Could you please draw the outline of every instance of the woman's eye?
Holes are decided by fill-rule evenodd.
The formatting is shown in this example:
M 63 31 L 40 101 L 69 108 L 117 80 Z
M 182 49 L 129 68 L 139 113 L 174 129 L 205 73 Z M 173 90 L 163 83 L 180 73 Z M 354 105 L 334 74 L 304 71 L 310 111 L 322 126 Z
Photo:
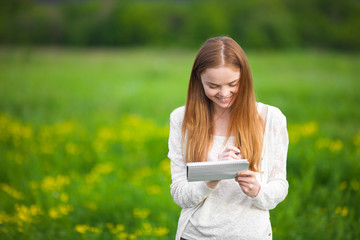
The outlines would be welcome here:
M 218 88 L 216 87 L 218 86 L 213 86 L 212 85 L 208 86 L 212 89 Z

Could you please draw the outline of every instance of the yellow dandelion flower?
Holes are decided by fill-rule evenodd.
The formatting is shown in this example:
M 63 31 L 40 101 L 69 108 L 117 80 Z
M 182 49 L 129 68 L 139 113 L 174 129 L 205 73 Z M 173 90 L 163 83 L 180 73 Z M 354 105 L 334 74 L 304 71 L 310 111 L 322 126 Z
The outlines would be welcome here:
M 109 229 L 113 229 L 114 228 L 114 224 L 112 223 L 106 223 L 105 226 Z
M 317 132 L 318 130 L 318 124 L 316 122 L 312 121 L 313 122 L 309 122 L 303 125 L 302 131 L 304 136 L 310 136 Z
M 103 163 L 95 165 L 90 173 L 85 176 L 85 179 L 88 184 L 92 184 L 100 181 L 102 176 L 100 175 L 104 175 L 108 174 L 114 170 L 114 166 L 113 163 L 109 162 L 107 163 Z
M 39 206 L 35 205 L 31 205 L 29 209 L 32 216 L 34 216 L 41 215 L 42 213 L 42 211 Z
M 107 225 L 106 223 L 107 227 L 112 234 L 116 234 L 120 232 L 124 231 L 125 228 L 124 225 L 120 224 L 118 224 L 114 226 L 114 224 L 112 223 L 107 223 Z
M 22 200 L 24 199 L 24 195 L 20 192 L 6 184 L 2 183 L 1 185 L 0 183 L 0 189 L 2 190 L 9 195 L 14 198 L 18 200 Z
M 96 227 L 89 227 L 89 232 L 96 233 L 101 233 L 102 231 L 100 228 Z
M 7 222 L 7 216 L 4 212 L 0 212 L 0 224 L 3 224 Z
M 158 228 L 154 228 L 154 232 L 156 236 L 163 236 L 169 233 L 170 230 L 168 228 L 164 227 L 156 227 Z
M 70 182 L 70 178 L 68 176 L 58 175 L 57 177 L 57 181 L 60 185 L 64 186 L 62 185 L 68 185 Z
M 46 191 L 50 191 L 51 190 L 55 187 L 56 187 L 55 179 L 51 176 L 47 176 L 49 177 L 44 178 L 41 185 L 42 189 L 42 190 Z
M 70 178 L 67 176 L 59 175 L 56 177 L 48 176 L 44 178 L 42 182 L 41 183 L 41 188 L 44 192 L 51 191 L 59 191 L 66 185 L 70 184 Z
M 78 233 L 84 234 L 88 231 L 89 227 L 88 225 L 83 224 L 79 224 L 75 226 L 75 231 L 80 232 Z
M 344 145 L 343 146 L 343 142 L 340 140 L 333 140 L 329 138 L 321 138 L 316 141 L 316 145 L 318 149 L 324 149 L 322 148 L 328 149 L 332 152 L 338 152 L 342 150 Z
M 32 223 L 34 219 L 34 217 L 41 214 L 41 212 L 39 208 L 35 205 L 28 207 L 24 205 L 20 205 L 16 204 L 15 207 L 15 221 L 16 221 L 18 225 L 22 226 L 24 222 L 25 223 Z
M 304 124 L 289 124 L 288 130 L 290 141 L 291 143 L 295 144 L 302 138 L 310 137 L 318 132 L 318 126 L 317 122 L 312 121 Z
M 62 204 L 58 206 L 58 211 L 63 215 L 67 215 L 74 209 L 72 205 L 67 204 L 65 205 L 66 204 Z
M 60 218 L 61 215 L 59 211 L 57 211 L 59 210 L 55 208 L 51 208 L 48 213 L 49 216 L 54 219 Z
M 120 232 L 122 233 L 117 234 L 117 238 L 121 240 L 124 240 L 128 238 L 128 233 L 124 232 Z
M 21 137 L 22 135 L 22 127 L 20 123 L 16 122 L 11 122 L 9 126 L 9 132 L 10 132 L 12 136 L 17 137 Z
M 143 219 L 147 218 L 150 213 L 150 210 L 148 209 L 143 209 L 135 208 L 133 211 L 134 218 Z
M 29 126 L 22 126 L 21 133 L 22 137 L 24 138 L 31 139 L 33 136 L 33 129 Z
M 335 140 L 331 141 L 329 148 L 330 151 L 333 152 L 338 152 L 342 150 L 343 148 L 343 144 L 341 140 Z
M 150 223 L 145 222 L 145 223 L 142 224 L 142 227 L 144 235 L 151 235 L 153 229 Z
M 17 219 L 14 217 L 9 215 L 4 212 L 0 212 L 0 224 L 8 223 L 12 223 L 16 222 Z
M 116 133 L 115 129 L 108 127 L 103 127 L 99 130 L 98 135 L 98 136 L 101 140 L 102 139 L 106 141 L 108 140 L 112 140 L 116 139 Z
M 113 163 L 109 162 L 106 163 L 98 164 L 94 167 L 94 171 L 100 174 L 107 174 L 113 171 L 114 170 L 114 166 Z
M 342 208 L 341 213 L 342 217 L 346 217 L 348 214 L 348 207 L 346 206 Z
M 124 231 L 125 228 L 124 225 L 120 224 L 117 224 L 115 227 L 116 232 L 119 232 Z
M 60 200 L 63 202 L 68 202 L 69 198 L 69 196 L 65 193 L 61 193 L 60 196 Z
M 130 239 L 136 239 L 136 235 L 134 234 L 130 234 L 128 235 L 128 239 L 132 240 Z
M 343 207 L 340 206 L 336 207 L 335 212 L 335 213 L 341 215 L 342 217 L 346 217 L 348 214 L 348 207 L 346 206 Z
M 342 208 L 339 206 L 337 206 L 335 210 L 335 213 L 338 214 L 340 213 Z

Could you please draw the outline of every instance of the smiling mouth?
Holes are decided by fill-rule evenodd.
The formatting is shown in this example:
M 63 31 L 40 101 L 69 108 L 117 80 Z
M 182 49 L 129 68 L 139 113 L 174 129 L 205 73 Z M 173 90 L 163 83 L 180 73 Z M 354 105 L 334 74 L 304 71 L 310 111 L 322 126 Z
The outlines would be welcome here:
M 231 101 L 232 97 L 232 96 L 224 98 L 221 97 L 217 97 L 218 100 L 222 103 L 229 103 Z

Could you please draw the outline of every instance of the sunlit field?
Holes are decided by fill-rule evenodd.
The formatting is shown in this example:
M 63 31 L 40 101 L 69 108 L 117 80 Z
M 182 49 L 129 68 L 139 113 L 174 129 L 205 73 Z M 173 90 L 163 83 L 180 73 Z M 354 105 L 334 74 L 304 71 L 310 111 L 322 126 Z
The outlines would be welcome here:
M 167 157 L 168 119 L 172 110 L 185 103 L 188 79 L 196 51 L 180 49 L 50 49 L 0 48 L 0 239 L 174 239 L 180 209 L 173 201 L 170 195 L 170 163 Z M 256 93 L 258 101 L 279 107 L 287 117 L 290 142 L 288 161 L 289 196 L 270 213 L 275 239 L 360 239 L 360 93 L 360 58 L 359 54 L 310 51 L 273 52 L 246 51 L 253 74 Z

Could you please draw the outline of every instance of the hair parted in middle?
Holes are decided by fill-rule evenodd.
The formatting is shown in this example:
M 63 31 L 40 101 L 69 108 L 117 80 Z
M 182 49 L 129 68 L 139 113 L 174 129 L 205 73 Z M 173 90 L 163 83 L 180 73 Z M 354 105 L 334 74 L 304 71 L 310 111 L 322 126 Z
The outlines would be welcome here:
M 262 151 L 263 139 L 263 121 L 257 111 L 252 76 L 246 56 L 242 48 L 231 37 L 215 37 L 207 40 L 201 47 L 194 61 L 189 83 L 184 118 L 182 126 L 182 143 L 184 143 L 186 135 L 186 145 L 182 144 L 185 148 L 185 162 L 207 161 L 208 152 L 212 145 L 212 141 L 214 133 L 213 114 L 212 102 L 205 94 L 201 79 L 201 75 L 207 68 L 217 68 L 223 66 L 235 69 L 240 69 L 240 79 L 237 92 L 230 108 L 231 114 L 229 127 L 227 133 L 227 140 L 232 135 L 234 136 L 235 146 L 240 149 L 242 157 L 249 160 L 249 169 L 255 171 L 260 171 L 260 159 Z

